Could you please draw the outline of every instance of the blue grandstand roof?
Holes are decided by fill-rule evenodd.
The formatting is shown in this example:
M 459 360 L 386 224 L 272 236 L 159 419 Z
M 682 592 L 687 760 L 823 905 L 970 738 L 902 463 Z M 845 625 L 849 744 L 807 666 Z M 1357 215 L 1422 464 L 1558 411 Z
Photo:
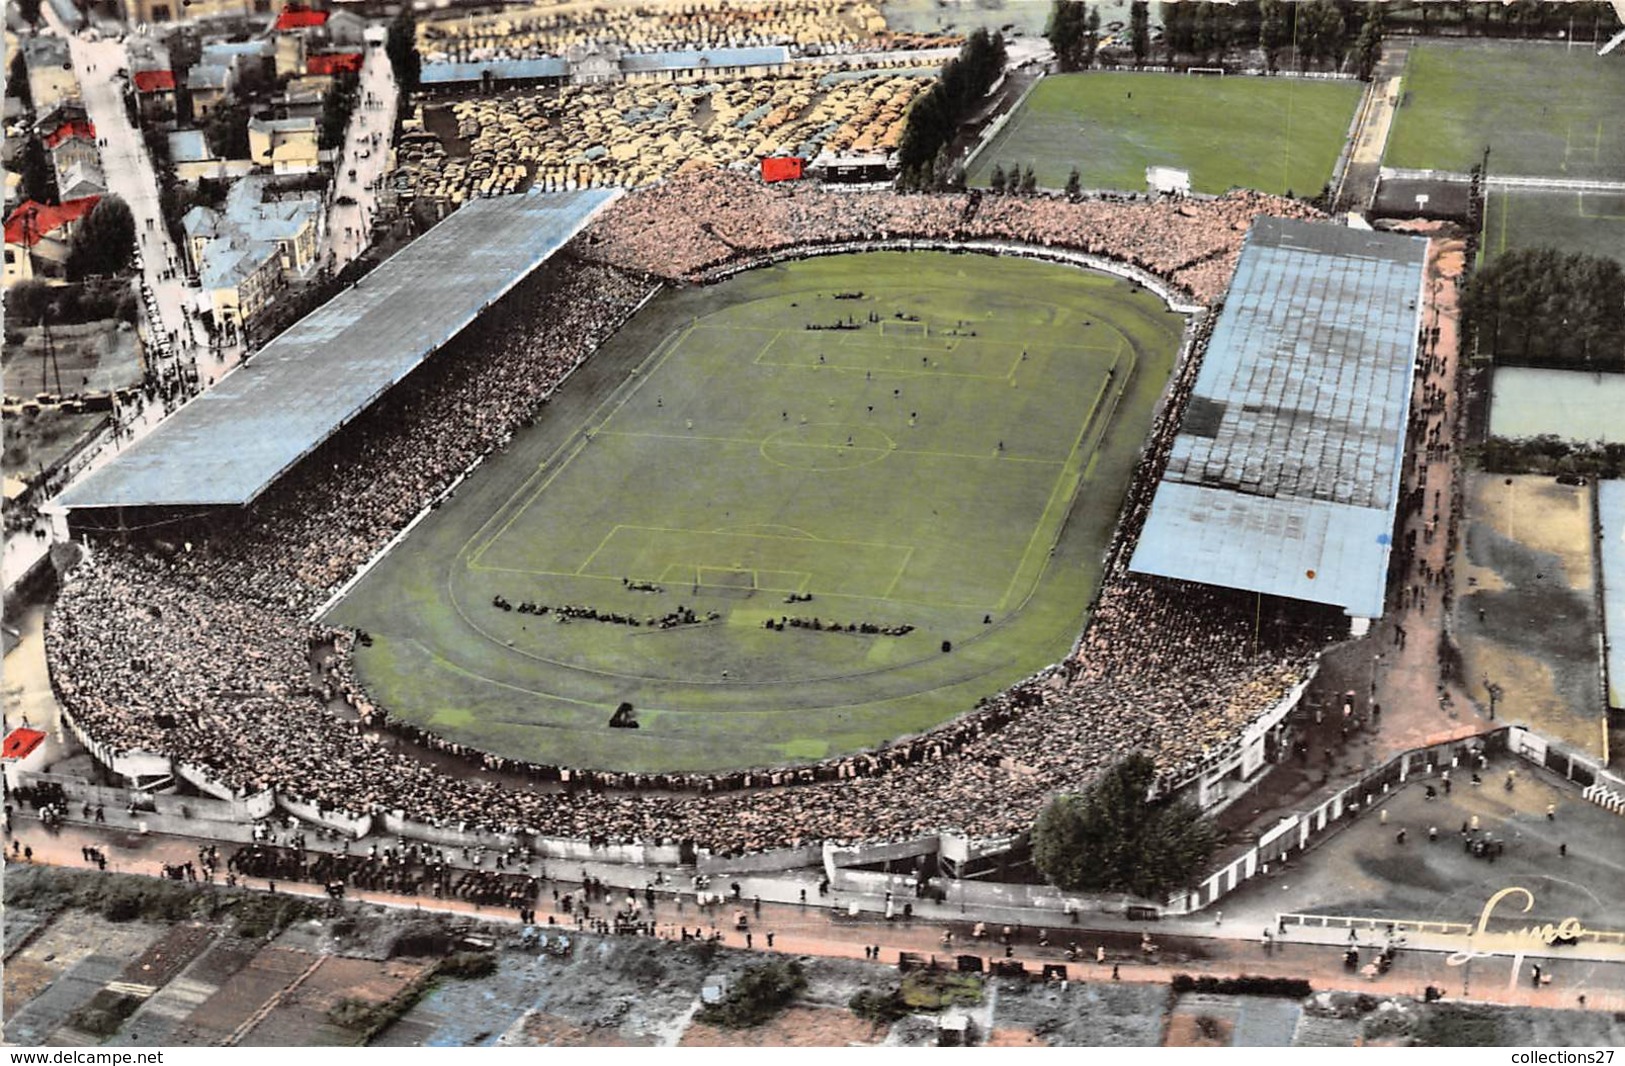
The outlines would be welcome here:
M 194 399 L 107 464 L 64 491 L 56 500 L 64 508 L 244 506 L 253 500 L 278 477 L 360 413 L 554 253 L 620 193 L 614 189 L 534 194 L 476 200 L 466 205 L 333 300 L 288 328 L 243 366 Z
M 784 65 L 790 58 L 788 48 L 781 46 L 746 47 L 623 54 L 619 63 L 621 71 L 628 74 L 701 69 L 734 69 L 748 67 Z M 487 73 L 496 81 L 524 81 L 567 77 L 570 72 L 569 62 L 559 57 L 539 57 L 530 59 L 432 63 L 423 63 L 420 80 L 424 84 L 453 84 L 482 81 Z
M 1602 534 L 1601 553 L 1604 617 L 1607 651 L 1608 705 L 1617 709 L 1625 709 L 1625 480 L 1603 480 L 1598 485 L 1598 508 Z
M 620 62 L 622 70 L 629 73 L 669 70 L 718 69 L 781 65 L 789 61 L 788 49 L 782 46 L 725 48 L 625 54 Z
M 424 84 L 450 84 L 481 81 L 488 72 L 493 79 L 499 81 L 523 81 L 565 77 L 569 72 L 568 62 L 558 57 L 541 57 L 528 59 L 468 62 L 424 63 L 421 69 L 420 82 Z
M 1423 239 L 1262 217 L 1248 236 L 1130 568 L 1141 572 L 1338 606 L 1358 617 L 1380 617 L 1402 465 L 1426 252 Z

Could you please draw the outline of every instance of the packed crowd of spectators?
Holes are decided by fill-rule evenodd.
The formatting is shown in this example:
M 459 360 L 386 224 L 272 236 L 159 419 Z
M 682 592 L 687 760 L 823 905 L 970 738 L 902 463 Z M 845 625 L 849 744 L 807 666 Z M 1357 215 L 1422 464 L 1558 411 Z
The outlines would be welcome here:
M 682 176 L 629 198 L 618 210 L 602 216 L 583 239 L 587 255 L 626 269 L 691 281 L 732 262 L 787 247 L 810 246 L 853 240 L 914 238 L 1004 241 L 1034 246 L 1071 249 L 1125 262 L 1165 279 L 1204 303 L 1217 301 L 1230 281 L 1246 230 L 1256 216 L 1315 219 L 1324 215 L 1299 201 L 1244 190 L 1211 200 L 1126 198 L 1073 201 L 1058 197 L 992 197 L 977 193 L 900 195 L 888 191 L 843 192 L 814 187 L 765 186 L 747 174 L 710 172 Z
M 1201 203 L 976 202 L 975 197 L 783 192 L 715 174 L 707 181 L 679 181 L 631 196 L 441 354 L 244 511 L 97 541 L 87 562 L 66 581 L 46 633 L 53 682 L 66 712 L 106 750 L 164 753 L 242 794 L 272 788 L 290 799 L 356 815 L 394 811 L 431 824 L 609 841 L 692 841 L 719 851 L 756 851 L 805 843 L 900 838 L 952 828 L 982 838 L 1024 831 L 1053 792 L 1082 786 L 1101 767 L 1136 749 L 1155 756 L 1169 785 L 1183 781 L 1304 676 L 1315 654 L 1344 622 L 1332 612 L 1262 603 L 1248 595 L 1131 574 L 1125 569 L 1198 368 L 1203 334 L 1179 367 L 1108 556 L 1101 594 L 1075 655 L 937 729 L 878 749 L 815 764 L 717 774 L 621 774 L 532 765 L 470 748 L 394 721 L 358 684 L 349 657 L 364 635 L 313 626 L 305 619 L 420 510 L 440 499 L 477 458 L 502 447 L 539 412 L 552 388 L 626 319 L 653 288 L 653 275 L 681 279 L 778 248 L 875 236 L 974 237 L 1073 246 L 1143 266 L 1210 300 L 1219 295 L 1250 218 L 1262 212 L 1307 213 L 1289 201 L 1247 194 Z M 509 783 L 442 770 L 446 756 L 507 775 Z M 384 727 L 433 750 L 435 759 L 377 739 Z M 340 699 L 356 713 L 333 713 Z

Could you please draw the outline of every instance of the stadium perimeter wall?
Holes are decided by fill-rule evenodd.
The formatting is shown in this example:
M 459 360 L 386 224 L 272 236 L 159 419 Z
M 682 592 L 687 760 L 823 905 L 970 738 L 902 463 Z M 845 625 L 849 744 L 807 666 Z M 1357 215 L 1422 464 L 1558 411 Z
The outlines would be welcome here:
M 1256 876 L 1268 875 L 1273 864 L 1325 841 L 1414 778 L 1435 779 L 1443 772 L 1472 762 L 1480 754 L 1509 753 L 1579 786 L 1585 799 L 1625 817 L 1625 781 L 1592 758 L 1569 750 L 1519 725 L 1406 751 L 1305 811 L 1287 813 L 1243 853 L 1229 857 L 1189 891 L 1162 901 L 1139 900 L 1119 894 L 1097 896 L 1063 892 L 1051 885 L 940 878 L 939 901 L 964 907 L 1022 907 L 1052 910 L 1063 917 L 1078 913 L 1123 914 L 1131 907 L 1144 908 L 1137 917 L 1179 916 L 1205 909 Z M 268 790 L 228 800 L 168 795 L 96 785 L 62 774 L 21 772 L 18 786 L 48 784 L 60 787 L 68 800 L 64 821 L 89 825 L 80 808 L 85 804 L 111 807 L 107 824 L 136 831 L 244 843 L 254 840 L 254 822 L 281 813 L 307 818 L 315 809 Z M 957 861 L 969 853 L 992 854 L 1009 848 L 1014 841 L 990 842 L 986 849 L 953 834 L 930 834 L 908 840 L 859 845 L 807 845 L 739 856 L 714 857 L 702 851 L 697 854 L 697 872 L 723 875 L 780 872 L 822 866 L 833 889 L 867 897 L 891 893 L 898 909 L 918 891 L 914 877 L 852 868 L 931 855 Z M 683 853 L 678 845 L 596 844 L 587 841 L 482 832 L 428 825 L 391 814 L 348 819 L 327 813 L 319 821 L 341 836 L 380 829 L 392 835 L 453 848 L 529 845 L 539 858 L 648 867 L 682 865 Z

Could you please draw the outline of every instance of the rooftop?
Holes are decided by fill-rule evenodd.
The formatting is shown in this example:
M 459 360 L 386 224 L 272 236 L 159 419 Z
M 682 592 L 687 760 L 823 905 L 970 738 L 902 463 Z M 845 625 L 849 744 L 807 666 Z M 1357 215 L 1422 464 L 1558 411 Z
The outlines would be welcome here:
M 176 80 L 173 70 L 141 70 L 134 73 L 133 78 L 135 90 L 140 93 L 150 93 L 168 91 L 174 91 L 176 87 Z
M 1356 617 L 1381 616 L 1408 415 L 1426 240 L 1319 224 L 1260 217 L 1250 231 L 1131 565 L 1135 571 L 1340 606 Z
M 90 196 L 54 205 L 26 201 L 18 206 L 7 218 L 4 225 L 4 239 L 7 244 L 35 245 L 46 235 L 87 215 L 99 200 L 100 196 Z M 34 212 L 31 230 L 28 224 L 30 212 Z
M 619 194 L 614 189 L 476 199 L 451 215 L 354 286 L 285 331 L 243 366 L 188 403 L 149 434 L 57 497 L 64 508 L 242 506 L 251 502 L 287 470 L 364 410 L 554 253 Z

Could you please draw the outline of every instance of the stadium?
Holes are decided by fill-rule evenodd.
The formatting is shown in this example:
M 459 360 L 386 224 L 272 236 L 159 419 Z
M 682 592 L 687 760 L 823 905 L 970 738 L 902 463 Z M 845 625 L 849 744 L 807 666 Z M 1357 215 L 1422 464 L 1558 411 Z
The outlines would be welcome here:
M 133 784 L 181 784 L 252 809 L 274 807 L 353 834 L 377 827 L 426 840 L 451 831 L 737 853 L 954 834 L 994 843 L 1024 833 L 1046 801 L 1130 750 L 1155 754 L 1164 791 L 1190 790 L 1211 807 L 1279 751 L 1281 721 L 1305 689 L 1321 650 L 1382 613 L 1421 297 L 1422 240 L 1317 225 L 1307 205 L 1248 192 L 1186 203 L 992 202 L 973 194 L 904 196 L 766 188 L 747 176 L 709 174 L 630 193 L 494 198 L 467 206 L 62 498 L 62 520 L 89 550 L 65 582 L 46 637 L 54 687 L 74 734 L 111 774 Z M 671 320 L 645 317 L 668 302 L 693 325 L 716 292 L 751 292 L 765 271 L 812 271 L 796 308 L 731 297 L 717 314 L 772 316 L 777 328 L 921 312 L 944 359 L 994 359 L 1005 374 L 1047 341 L 961 349 L 941 335 L 979 308 L 927 306 L 921 291 L 837 257 L 924 254 L 974 252 L 936 263 L 988 282 L 978 301 L 1011 300 L 1012 278 L 1041 318 L 1056 306 L 1032 293 L 1034 279 L 1100 300 L 1103 328 L 1189 317 L 1126 343 L 1083 343 L 1061 407 L 1038 395 L 992 418 L 1012 384 L 931 394 L 965 424 L 954 431 L 980 463 L 1051 437 L 1039 415 L 1096 444 L 1046 457 L 1054 471 L 1033 485 L 948 476 L 973 504 L 1019 489 L 980 557 L 1003 560 L 980 576 L 943 556 L 958 580 L 1021 587 L 1031 544 L 1054 544 L 1068 571 L 1054 583 L 1062 606 L 1032 612 L 1058 633 L 1025 662 L 1003 647 L 977 660 L 989 593 L 930 619 L 862 588 L 845 601 L 838 580 L 902 584 L 909 574 L 885 554 L 868 574 L 861 554 L 814 558 L 798 540 L 752 563 L 706 536 L 607 545 L 623 557 L 592 571 L 606 532 L 634 525 L 605 486 L 622 482 L 657 511 L 683 507 L 660 486 L 716 459 L 677 449 L 611 451 L 627 401 L 679 438 L 724 414 L 683 392 L 738 366 L 658 377 Z M 581 720 L 494 714 L 460 724 L 428 683 L 417 707 L 399 697 L 428 674 L 403 649 L 453 674 L 464 668 L 426 627 L 443 540 L 506 556 L 520 569 L 591 576 L 604 604 L 638 596 L 739 614 L 740 648 L 797 640 L 886 649 L 915 635 L 792 633 L 762 623 L 801 613 L 927 634 L 882 676 L 948 696 L 853 728 L 805 711 L 851 699 L 839 686 L 785 710 L 758 739 L 727 714 L 776 704 L 760 690 L 800 656 L 746 658 L 737 668 L 674 653 L 670 689 L 699 687 L 698 760 L 682 757 L 681 728 L 616 688 L 550 694 L 587 703 Z M 498 686 L 515 650 L 594 658 L 612 628 L 629 644 L 655 634 L 572 613 L 567 637 L 524 645 L 528 626 L 572 603 L 568 582 L 537 592 L 464 568 L 468 589 L 450 598 L 495 637 L 468 644 Z M 854 394 L 900 355 L 875 332 L 868 345 L 754 346 L 809 376 L 827 351 Z M 844 430 L 785 443 L 777 466 L 871 469 L 852 453 L 891 447 Z M 574 499 L 565 515 L 607 507 L 573 545 L 564 526 L 514 505 L 522 466 Z M 797 375 L 781 393 L 744 388 L 740 420 L 784 424 L 791 401 L 830 403 Z M 1043 529 L 1050 499 L 1095 476 L 1102 486 L 1060 534 Z M 1296 476 L 1309 449 L 1339 457 L 1325 486 Z M 918 467 L 866 488 L 880 506 L 925 476 Z M 509 541 L 454 536 L 489 519 L 518 520 Z M 1093 399 L 1118 387 L 1143 393 L 1102 421 Z M 321 354 L 345 338 L 379 356 L 325 364 Z M 1194 558 L 1166 550 L 1195 523 L 1204 534 Z M 273 401 L 297 389 L 316 400 L 293 412 Z M 838 657 L 811 665 L 827 678 L 851 667 Z M 944 530 L 951 539 L 986 535 L 968 522 Z M 690 354 L 723 358 L 733 347 L 712 342 Z M 474 259 L 483 282 L 445 266 Z M 1130 350 L 1155 369 L 1118 370 Z M 919 346 L 925 329 L 885 334 Z M 1018 257 L 1107 271 L 1091 275 Z M 711 532 L 690 516 L 669 527 Z

